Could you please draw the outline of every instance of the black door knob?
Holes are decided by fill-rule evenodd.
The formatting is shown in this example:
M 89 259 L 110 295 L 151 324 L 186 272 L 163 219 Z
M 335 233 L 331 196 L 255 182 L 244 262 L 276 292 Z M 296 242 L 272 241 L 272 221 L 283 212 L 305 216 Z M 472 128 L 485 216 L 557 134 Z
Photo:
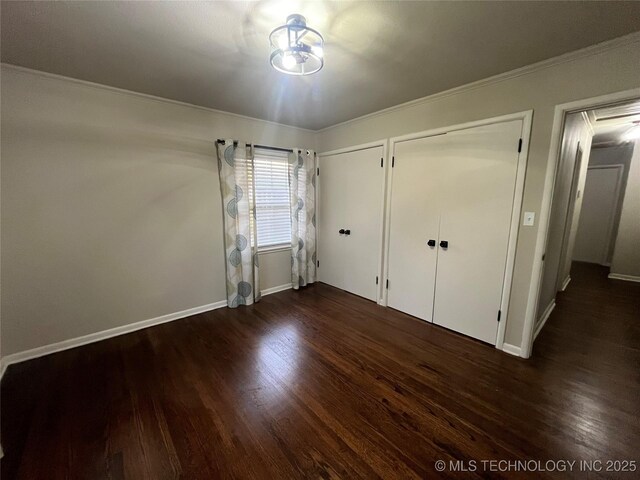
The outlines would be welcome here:
M 344 234 L 345 232 L 345 230 L 344 229 L 340 229 L 339 232 L 339 234 Z
M 350 233 L 351 233 L 349 229 L 345 230 L 345 235 L 350 235 Z
M 430 247 L 435 247 L 436 243 L 436 241 L 432 239 L 428 241 L 427 244 Z
M 448 241 L 444 241 L 444 240 L 440 242 L 440 247 L 444 248 L 444 249 L 448 248 Z

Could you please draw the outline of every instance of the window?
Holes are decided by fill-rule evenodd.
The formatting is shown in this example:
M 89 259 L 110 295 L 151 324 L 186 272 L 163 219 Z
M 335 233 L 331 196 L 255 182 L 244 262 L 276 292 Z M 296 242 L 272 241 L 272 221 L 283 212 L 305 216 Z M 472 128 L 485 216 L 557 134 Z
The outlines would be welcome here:
M 291 235 L 290 198 L 288 179 L 288 153 L 284 152 L 256 148 L 254 154 L 254 171 L 256 199 L 255 198 L 258 248 L 290 245 Z

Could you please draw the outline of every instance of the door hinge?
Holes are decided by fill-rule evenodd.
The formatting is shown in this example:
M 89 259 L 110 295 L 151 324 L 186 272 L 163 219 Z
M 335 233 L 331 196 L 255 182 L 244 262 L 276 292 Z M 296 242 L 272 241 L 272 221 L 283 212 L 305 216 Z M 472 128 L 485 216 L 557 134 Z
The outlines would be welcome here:
M 497 317 L 497 321 L 500 322 L 501 316 L 501 310 L 499 310 L 498 313 Z
M 520 153 L 522 149 L 522 142 L 523 144 L 522 138 L 519 139 L 518 148 L 518 153 Z
M 376 276 L 376 285 L 380 284 L 379 283 L 379 278 L 380 277 Z
M 389 281 L 387 278 L 386 283 L 386 289 L 389 289 Z
M 319 166 L 317 169 L 317 175 L 318 177 L 320 173 L 319 170 Z
M 381 158 L 380 166 L 383 167 L 383 158 Z
M 545 252 L 542 256 L 541 260 L 544 261 L 546 256 L 546 254 Z
M 392 159 L 392 168 L 394 168 L 395 164 L 395 156 L 393 156 Z
M 317 262 L 317 266 L 319 269 L 319 259 Z

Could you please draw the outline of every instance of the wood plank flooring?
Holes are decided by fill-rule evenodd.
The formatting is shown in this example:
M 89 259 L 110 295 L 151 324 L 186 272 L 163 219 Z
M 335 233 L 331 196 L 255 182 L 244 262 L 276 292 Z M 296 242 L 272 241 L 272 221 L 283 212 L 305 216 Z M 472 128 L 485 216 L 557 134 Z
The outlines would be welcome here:
M 2 384 L 2 479 L 194 479 L 385 478 L 504 478 L 585 477 L 585 473 L 494 471 L 482 467 L 481 460 L 640 460 L 640 284 L 608 280 L 605 269 L 576 263 L 568 290 L 559 295 L 558 305 L 535 344 L 534 357 L 527 361 L 320 283 L 301 292 L 288 291 L 268 296 L 255 306 L 214 311 L 9 367 Z M 435 472 L 435 460 L 477 461 L 475 472 Z M 638 478 L 638 473 L 601 472 L 591 474 L 589 478 Z

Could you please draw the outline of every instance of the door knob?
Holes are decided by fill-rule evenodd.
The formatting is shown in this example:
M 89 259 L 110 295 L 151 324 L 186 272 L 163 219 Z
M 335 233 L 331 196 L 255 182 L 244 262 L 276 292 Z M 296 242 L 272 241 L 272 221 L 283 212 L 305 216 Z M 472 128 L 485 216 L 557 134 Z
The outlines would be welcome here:
M 351 233 L 349 229 L 348 229 L 344 231 L 345 235 L 350 235 L 350 233 Z
M 448 241 L 444 241 L 444 240 L 440 242 L 440 247 L 444 248 L 445 249 L 449 248 L 448 247 Z
M 345 230 L 344 229 L 340 229 L 339 232 L 339 234 L 344 234 L 345 232 Z
M 436 241 L 432 239 L 428 241 L 427 244 L 430 247 L 435 247 L 436 245 Z

